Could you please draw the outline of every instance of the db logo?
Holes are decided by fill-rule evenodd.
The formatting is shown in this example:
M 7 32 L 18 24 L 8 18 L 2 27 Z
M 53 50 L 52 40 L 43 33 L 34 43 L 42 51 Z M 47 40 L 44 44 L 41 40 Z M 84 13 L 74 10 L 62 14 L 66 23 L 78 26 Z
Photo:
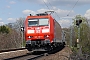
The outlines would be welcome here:
M 36 30 L 36 33 L 40 33 L 40 30 Z

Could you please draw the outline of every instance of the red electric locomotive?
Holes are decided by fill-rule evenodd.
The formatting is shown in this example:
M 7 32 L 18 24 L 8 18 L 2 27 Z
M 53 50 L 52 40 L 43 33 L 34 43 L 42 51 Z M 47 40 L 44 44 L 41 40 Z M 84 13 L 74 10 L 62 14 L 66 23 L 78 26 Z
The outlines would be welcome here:
M 65 41 L 62 40 L 62 31 L 61 27 L 57 21 L 49 14 L 45 13 L 41 13 L 43 14 L 37 14 L 36 16 L 32 16 L 31 13 L 29 17 L 28 15 L 25 21 L 25 25 L 24 29 L 26 44 L 26 48 L 30 51 L 37 49 L 43 49 L 49 51 L 58 46 L 63 45 L 64 45 Z

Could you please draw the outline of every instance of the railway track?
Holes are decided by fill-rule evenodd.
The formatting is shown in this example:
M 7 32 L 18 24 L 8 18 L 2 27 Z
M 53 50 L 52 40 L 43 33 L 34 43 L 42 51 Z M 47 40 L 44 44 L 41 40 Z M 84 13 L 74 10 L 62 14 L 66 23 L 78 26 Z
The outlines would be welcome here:
M 22 55 L 27 53 L 28 51 L 27 52 L 26 48 L 17 48 L 19 49 L 13 48 L 15 49 L 4 50 L 0 50 L 0 60 L 2 60 L 6 58 L 9 58 Z
M 43 54 L 34 54 L 36 55 L 32 54 L 27 54 L 23 55 L 15 57 L 4 59 L 5 60 L 35 60 L 45 55 Z
M 42 57 L 46 56 L 51 53 L 55 53 L 55 51 L 51 52 L 43 51 L 35 51 L 33 52 L 29 52 L 23 55 L 18 56 L 9 58 L 3 59 L 4 60 L 35 60 Z
M 0 50 L 0 53 L 5 52 L 13 51 L 20 50 L 27 49 L 23 47 L 24 48 L 16 48 L 8 49 Z
M 3 58 L 2 58 L 0 56 L 1 60 L 49 60 L 49 59 L 46 58 L 50 58 L 52 55 L 55 55 L 53 58 L 53 59 L 50 60 L 53 60 L 55 56 L 59 57 L 56 54 L 58 54 L 59 52 L 62 52 L 62 53 L 59 54 L 62 54 L 66 52 L 63 52 L 63 50 L 67 50 L 67 47 L 62 47 L 63 48 L 58 49 L 51 52 L 43 52 L 43 51 L 29 52 L 25 49 L 25 51 L 23 51 L 24 49 L 23 50 L 18 50 L 19 52 L 16 53 L 11 53 L 7 55 L 12 55 L 12 54 L 21 54 L 21 55 L 18 55 L 18 56 L 11 56 L 11 57 L 6 57 L 6 58 L 4 58 L 5 56 L 4 57 L 2 56 Z M 49 53 L 49 55 L 48 56 L 46 56 Z M 22 55 L 21 53 L 23 53 Z M 60 55 L 60 56 L 62 56 Z M 21 51 L 22 51 L 22 52 Z M 26 51 L 27 51 L 27 52 Z M 68 54 L 68 53 L 67 54 Z M 56 58 L 55 59 L 56 59 Z

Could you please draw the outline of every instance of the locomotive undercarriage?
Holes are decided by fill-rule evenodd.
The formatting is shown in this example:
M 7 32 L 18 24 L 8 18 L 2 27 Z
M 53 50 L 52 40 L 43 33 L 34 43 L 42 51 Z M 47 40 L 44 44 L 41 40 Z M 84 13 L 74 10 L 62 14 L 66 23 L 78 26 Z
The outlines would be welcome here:
M 64 43 L 58 42 L 54 42 L 50 43 L 48 39 L 48 41 L 42 40 L 43 41 L 39 40 L 38 41 L 36 40 L 37 41 L 32 41 L 28 40 L 26 43 L 26 47 L 28 51 L 39 50 L 50 51 L 59 47 L 64 46 Z

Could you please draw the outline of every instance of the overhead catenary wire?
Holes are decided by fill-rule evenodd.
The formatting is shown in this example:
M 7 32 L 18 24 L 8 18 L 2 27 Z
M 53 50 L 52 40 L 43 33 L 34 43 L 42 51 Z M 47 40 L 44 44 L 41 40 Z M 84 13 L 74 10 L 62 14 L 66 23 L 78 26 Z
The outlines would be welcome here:
M 44 0 L 43 1 L 44 3 L 49 10 L 51 9 L 49 7 Z
M 79 1 L 80 0 L 77 0 L 73 7 L 72 8 L 70 12 L 69 10 L 69 13 L 67 15 L 68 17 L 71 12 L 75 7 Z M 44 3 L 49 10 L 51 9 L 49 7 L 44 0 L 43 1 Z M 48 0 L 49 5 L 53 8 L 53 7 L 49 1 Z M 58 12 L 55 12 L 56 14 L 59 18 L 60 20 L 60 16 L 56 13 Z M 54 8 L 53 10 L 55 11 Z
M 45 1 L 43 0 L 44 3 L 49 10 L 51 10 L 48 5 L 47 5 Z M 56 13 L 58 12 L 55 12 L 55 10 L 53 9 L 52 9 L 53 10 L 54 10 L 54 11 L 58 17 L 59 17 L 60 20 L 60 16 Z M 53 7 L 49 1 L 48 0 L 49 5 L 50 5 L 52 8 L 54 8 Z
M 70 13 L 75 7 L 79 1 L 80 0 L 77 0 L 73 7 L 72 8 L 70 12 L 69 10 L 69 13 L 67 15 L 68 17 Z
M 51 5 L 52 9 L 53 7 L 49 1 L 48 0 L 49 5 Z M 60 16 L 56 13 L 58 12 L 55 12 L 56 14 L 59 18 L 60 20 Z M 53 10 L 54 10 L 54 9 L 53 8 Z

